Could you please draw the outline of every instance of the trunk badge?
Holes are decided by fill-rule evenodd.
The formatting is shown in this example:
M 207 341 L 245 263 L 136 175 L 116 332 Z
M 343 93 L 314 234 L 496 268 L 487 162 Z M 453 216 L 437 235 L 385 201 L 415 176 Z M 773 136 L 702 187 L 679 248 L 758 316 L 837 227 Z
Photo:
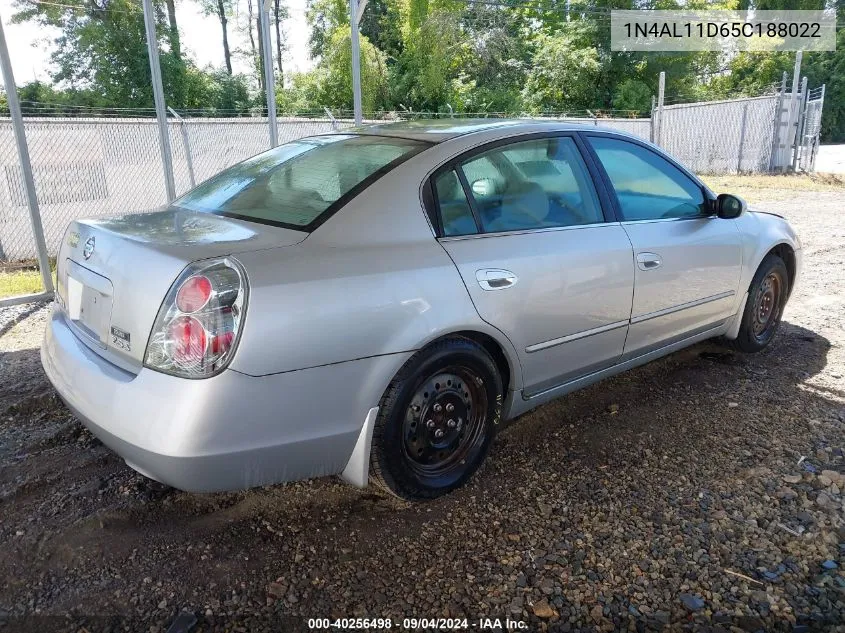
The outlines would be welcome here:
M 88 260 L 92 255 L 94 251 L 95 245 L 95 237 L 90 237 L 85 243 L 83 251 L 83 255 L 84 259 Z

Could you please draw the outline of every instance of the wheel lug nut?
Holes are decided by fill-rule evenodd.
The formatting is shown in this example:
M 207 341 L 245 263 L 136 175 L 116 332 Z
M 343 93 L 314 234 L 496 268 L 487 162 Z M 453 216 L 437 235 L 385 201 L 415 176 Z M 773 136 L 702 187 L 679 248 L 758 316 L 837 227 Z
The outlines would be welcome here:
M 450 428 L 455 428 L 456 426 L 456 421 L 453 419 L 449 419 L 447 422 L 447 426 Z
M 435 437 L 438 439 L 442 438 L 444 434 L 444 431 L 441 429 L 437 429 L 435 432 Z
M 430 419 L 426 421 L 426 426 L 430 429 L 434 427 L 435 425 L 434 421 Z
M 454 405 L 451 403 L 450 403 L 446 405 L 446 410 L 447 412 L 451 412 L 454 411 Z
M 442 405 L 439 404 L 435 404 L 434 407 L 433 406 L 435 412 L 438 412 L 442 411 Z

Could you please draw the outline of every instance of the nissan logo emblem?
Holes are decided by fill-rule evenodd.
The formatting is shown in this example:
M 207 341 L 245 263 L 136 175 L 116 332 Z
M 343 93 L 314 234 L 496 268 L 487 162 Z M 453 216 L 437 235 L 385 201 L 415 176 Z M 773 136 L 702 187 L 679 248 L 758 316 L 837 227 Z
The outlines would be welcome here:
M 95 246 L 95 237 L 90 237 L 85 243 L 83 251 L 83 255 L 84 259 L 88 260 L 94 252 Z

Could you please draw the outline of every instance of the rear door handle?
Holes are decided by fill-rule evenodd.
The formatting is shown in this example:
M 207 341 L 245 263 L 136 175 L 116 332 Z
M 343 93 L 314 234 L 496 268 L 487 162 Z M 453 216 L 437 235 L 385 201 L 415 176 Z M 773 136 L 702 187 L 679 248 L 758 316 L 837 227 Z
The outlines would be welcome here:
M 518 278 L 513 272 L 503 269 L 481 269 L 476 272 L 476 279 L 483 290 L 488 291 L 499 290 L 511 287 L 517 283 Z
M 650 252 L 642 252 L 637 254 L 636 259 L 638 268 L 641 270 L 646 271 L 655 269 L 661 266 L 662 260 L 658 254 Z

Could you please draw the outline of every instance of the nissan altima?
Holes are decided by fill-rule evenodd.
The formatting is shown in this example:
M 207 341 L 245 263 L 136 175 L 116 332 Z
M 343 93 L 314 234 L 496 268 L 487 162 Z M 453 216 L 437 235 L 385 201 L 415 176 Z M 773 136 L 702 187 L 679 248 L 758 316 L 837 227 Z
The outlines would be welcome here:
M 654 145 L 614 130 L 531 120 L 464 121 L 448 120 L 383 124 L 301 139 L 274 148 L 218 173 L 158 212 L 76 221 L 68 227 L 58 256 L 57 295 L 40 355 L 49 380 L 80 420 L 134 469 L 151 478 L 188 491 L 230 490 L 337 473 L 359 487 L 371 482 L 405 499 L 431 499 L 462 485 L 481 466 L 502 423 L 571 391 L 715 336 L 743 353 L 757 352 L 771 343 L 801 268 L 801 244 L 787 221 L 773 214 L 749 211 L 738 196 L 714 193 L 693 174 Z

